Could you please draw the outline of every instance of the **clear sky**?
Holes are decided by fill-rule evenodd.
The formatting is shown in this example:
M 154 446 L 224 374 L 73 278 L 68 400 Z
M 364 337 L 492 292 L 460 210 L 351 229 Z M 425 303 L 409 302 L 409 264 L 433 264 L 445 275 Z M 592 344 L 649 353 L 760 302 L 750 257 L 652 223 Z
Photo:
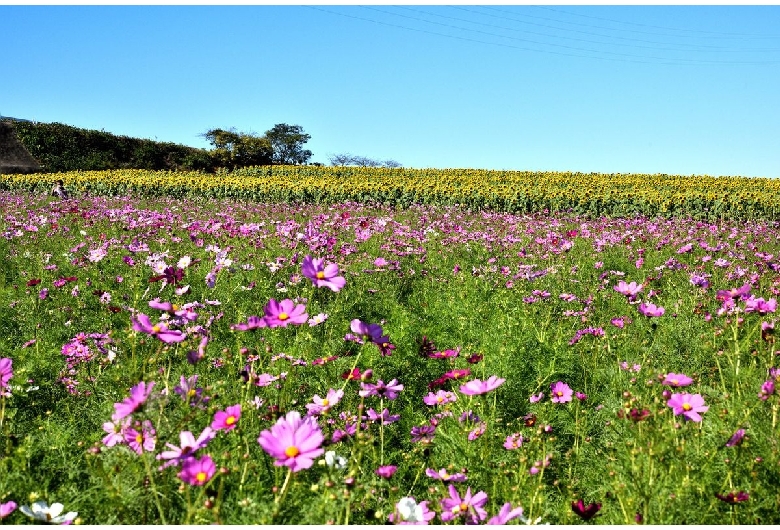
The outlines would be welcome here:
M 621 173 L 652 173 L 780 177 L 780 6 L 654 5 L 315 5 L 201 5 L 0 5 L 0 115 L 210 148 L 201 134 L 214 127 L 261 134 L 278 123 L 299 124 L 310 136 L 311 161 L 328 164 L 330 154 L 349 153 L 381 160 L 393 159 L 408 167 L 508 169 Z

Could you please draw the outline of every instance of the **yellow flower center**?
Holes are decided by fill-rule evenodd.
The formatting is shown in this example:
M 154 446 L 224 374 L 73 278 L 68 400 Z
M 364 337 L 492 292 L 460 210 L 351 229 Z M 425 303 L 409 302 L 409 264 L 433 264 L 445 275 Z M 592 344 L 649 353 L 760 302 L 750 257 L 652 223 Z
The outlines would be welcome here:
M 316 274 L 317 279 L 321 280 L 325 278 L 325 273 L 322 271 L 318 271 Z
M 196 390 L 194 389 L 189 389 L 187 393 L 188 397 L 194 397 L 196 394 Z
M 285 449 L 285 455 L 290 458 L 294 458 L 300 454 L 300 452 L 298 448 L 294 446 L 290 446 Z
M 174 311 L 178 311 L 180 307 L 177 305 L 176 304 L 172 304 L 172 310 Z
M 561 391 L 557 391 L 556 394 L 556 396 L 561 397 L 565 394 Z
M 236 421 L 236 420 L 235 416 L 231 415 L 226 418 L 225 423 L 227 425 L 233 425 Z
M 162 329 L 161 326 L 157 325 L 154 325 L 152 328 L 152 332 L 155 333 L 159 333 L 161 330 Z
M 322 400 L 322 406 L 324 407 L 328 407 L 330 404 L 328 399 L 327 398 Z
M 444 400 L 445 399 L 441 396 L 437 396 L 436 400 L 437 400 L 438 403 L 442 403 Z
M 459 506 L 460 511 L 466 511 L 468 509 L 468 505 L 465 503 L 461 503 Z
M 198 483 L 204 483 L 207 479 L 207 474 L 202 471 L 197 473 L 195 478 Z
M 141 433 L 138 433 L 136 437 L 136 443 L 141 444 L 143 441 L 143 437 Z
M 685 403 L 682 405 L 682 409 L 685 411 L 689 411 L 693 408 L 692 407 L 689 403 Z
M 678 383 L 678 379 L 671 379 L 670 381 L 673 385 L 677 385 Z
M 289 316 L 286 312 L 283 312 L 278 315 L 278 319 L 282 321 L 286 320 L 290 317 Z
M 450 474 L 449 473 L 445 471 L 445 472 L 441 474 L 441 479 L 443 480 L 447 480 L 450 478 Z

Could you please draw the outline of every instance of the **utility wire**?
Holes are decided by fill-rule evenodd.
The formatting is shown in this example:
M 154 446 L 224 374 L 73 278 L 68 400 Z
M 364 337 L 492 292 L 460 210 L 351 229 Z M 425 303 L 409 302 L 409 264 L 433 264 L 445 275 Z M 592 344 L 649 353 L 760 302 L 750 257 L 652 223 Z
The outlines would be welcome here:
M 377 20 L 353 15 L 346 14 L 319 7 L 302 5 L 302 7 L 343 17 L 421 33 L 458 40 L 530 52 L 570 57 L 625 62 L 639 64 L 685 65 L 691 63 L 683 63 L 673 60 L 658 58 L 644 57 L 651 60 L 639 60 L 578 54 L 547 50 L 543 50 L 512 45 L 503 43 L 491 42 L 421 29 Z M 760 64 L 775 63 L 779 61 L 738 61 L 731 64 Z M 702 61 L 697 62 L 701 64 L 721 64 L 724 62 Z

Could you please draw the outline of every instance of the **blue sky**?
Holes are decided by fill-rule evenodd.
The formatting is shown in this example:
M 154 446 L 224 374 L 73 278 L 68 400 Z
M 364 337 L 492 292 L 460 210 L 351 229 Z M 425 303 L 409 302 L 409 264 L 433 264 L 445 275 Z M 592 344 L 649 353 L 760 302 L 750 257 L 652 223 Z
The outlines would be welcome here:
M 201 133 L 217 127 L 261 134 L 278 123 L 300 124 L 310 136 L 311 160 L 328 164 L 329 155 L 346 152 L 381 160 L 394 159 L 409 167 L 509 169 L 619 173 L 660 173 L 780 177 L 780 6 L 572 5 L 322 5 L 112 6 L 0 5 L 0 115 L 106 130 L 118 134 L 209 148 Z

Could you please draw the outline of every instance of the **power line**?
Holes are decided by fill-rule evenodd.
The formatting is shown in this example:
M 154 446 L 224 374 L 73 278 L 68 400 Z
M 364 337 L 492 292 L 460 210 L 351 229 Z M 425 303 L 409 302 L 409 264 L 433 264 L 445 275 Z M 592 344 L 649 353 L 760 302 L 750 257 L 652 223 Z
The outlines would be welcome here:
M 622 24 L 659 29 L 670 31 L 683 31 L 697 33 L 714 33 L 719 35 L 710 38 L 778 38 L 780 35 L 766 35 L 726 32 L 720 32 L 705 30 L 699 30 L 680 28 L 674 28 L 637 23 L 587 15 L 579 14 L 564 10 L 553 8 L 546 6 L 531 6 L 533 7 L 580 17 Z M 495 9 L 498 11 L 503 11 L 508 13 L 509 11 Z M 568 24 L 569 22 L 560 21 Z
M 544 46 L 548 46 L 581 52 L 597 53 L 617 56 L 634 59 L 677 62 L 677 64 L 762 64 L 778 62 L 769 60 L 757 61 L 734 61 L 712 60 L 679 58 L 675 59 L 662 57 L 650 57 L 625 53 L 597 50 L 553 43 L 548 43 L 504 35 L 432 21 L 406 15 L 390 12 L 373 7 L 359 6 L 361 8 L 430 24 L 463 31 L 468 31 L 491 36 Z M 573 55 L 561 52 L 554 52 L 547 50 L 520 48 L 529 51 L 534 51 L 544 53 L 556 53 L 562 55 Z M 600 57 L 589 55 L 574 55 L 580 57 L 608 59 L 608 57 Z M 413 29 L 406 26 L 397 26 L 407 29 Z M 514 47 L 503 43 L 502 46 Z M 446 34 L 438 34 L 445 36 L 453 36 Z M 484 43 L 484 41 L 476 41 Z
M 634 48 L 665 51 L 686 52 L 717 52 L 730 53 L 735 52 L 739 53 L 750 52 L 773 52 L 780 51 L 780 48 L 770 49 L 730 50 L 720 46 L 679 43 L 668 43 L 639 39 L 635 39 L 574 30 L 516 20 L 480 12 L 456 6 L 450 6 L 456 9 L 479 15 L 483 15 L 500 19 L 520 22 L 524 24 L 567 31 L 608 38 L 614 38 L 664 46 L 704 47 L 709 49 L 690 49 L 668 48 L 630 44 L 617 43 L 617 45 Z M 433 16 L 487 27 L 548 37 L 603 45 L 616 45 L 616 43 L 590 40 L 556 34 L 537 32 L 485 23 L 472 20 L 432 13 L 425 11 L 396 5 L 397 8 Z
M 779 61 L 712 61 L 685 59 L 669 59 L 665 58 L 632 56 L 641 59 L 650 59 L 648 60 L 641 60 L 599 56 L 578 54 L 548 50 L 542 50 L 502 43 L 486 41 L 411 27 L 354 15 L 350 15 L 312 6 L 300 6 L 309 9 L 343 17 L 400 29 L 463 41 L 502 47 L 523 51 L 568 57 L 576 57 L 586 59 L 595 59 L 642 64 L 690 65 L 692 62 L 702 64 L 760 64 L 775 63 Z M 444 24 L 439 24 L 449 27 L 469 31 L 476 31 Z M 490 35 L 505 38 L 512 38 L 501 35 L 481 32 Z M 576 50 L 582 51 L 582 49 L 557 45 Z M 552 45 L 547 43 L 536 43 L 545 46 Z M 531 42 L 525 39 L 513 39 Z M 425 22 L 432 23 L 421 19 L 416 19 Z M 597 51 L 595 53 L 609 53 Z M 687 62 L 678 62 L 682 60 Z

